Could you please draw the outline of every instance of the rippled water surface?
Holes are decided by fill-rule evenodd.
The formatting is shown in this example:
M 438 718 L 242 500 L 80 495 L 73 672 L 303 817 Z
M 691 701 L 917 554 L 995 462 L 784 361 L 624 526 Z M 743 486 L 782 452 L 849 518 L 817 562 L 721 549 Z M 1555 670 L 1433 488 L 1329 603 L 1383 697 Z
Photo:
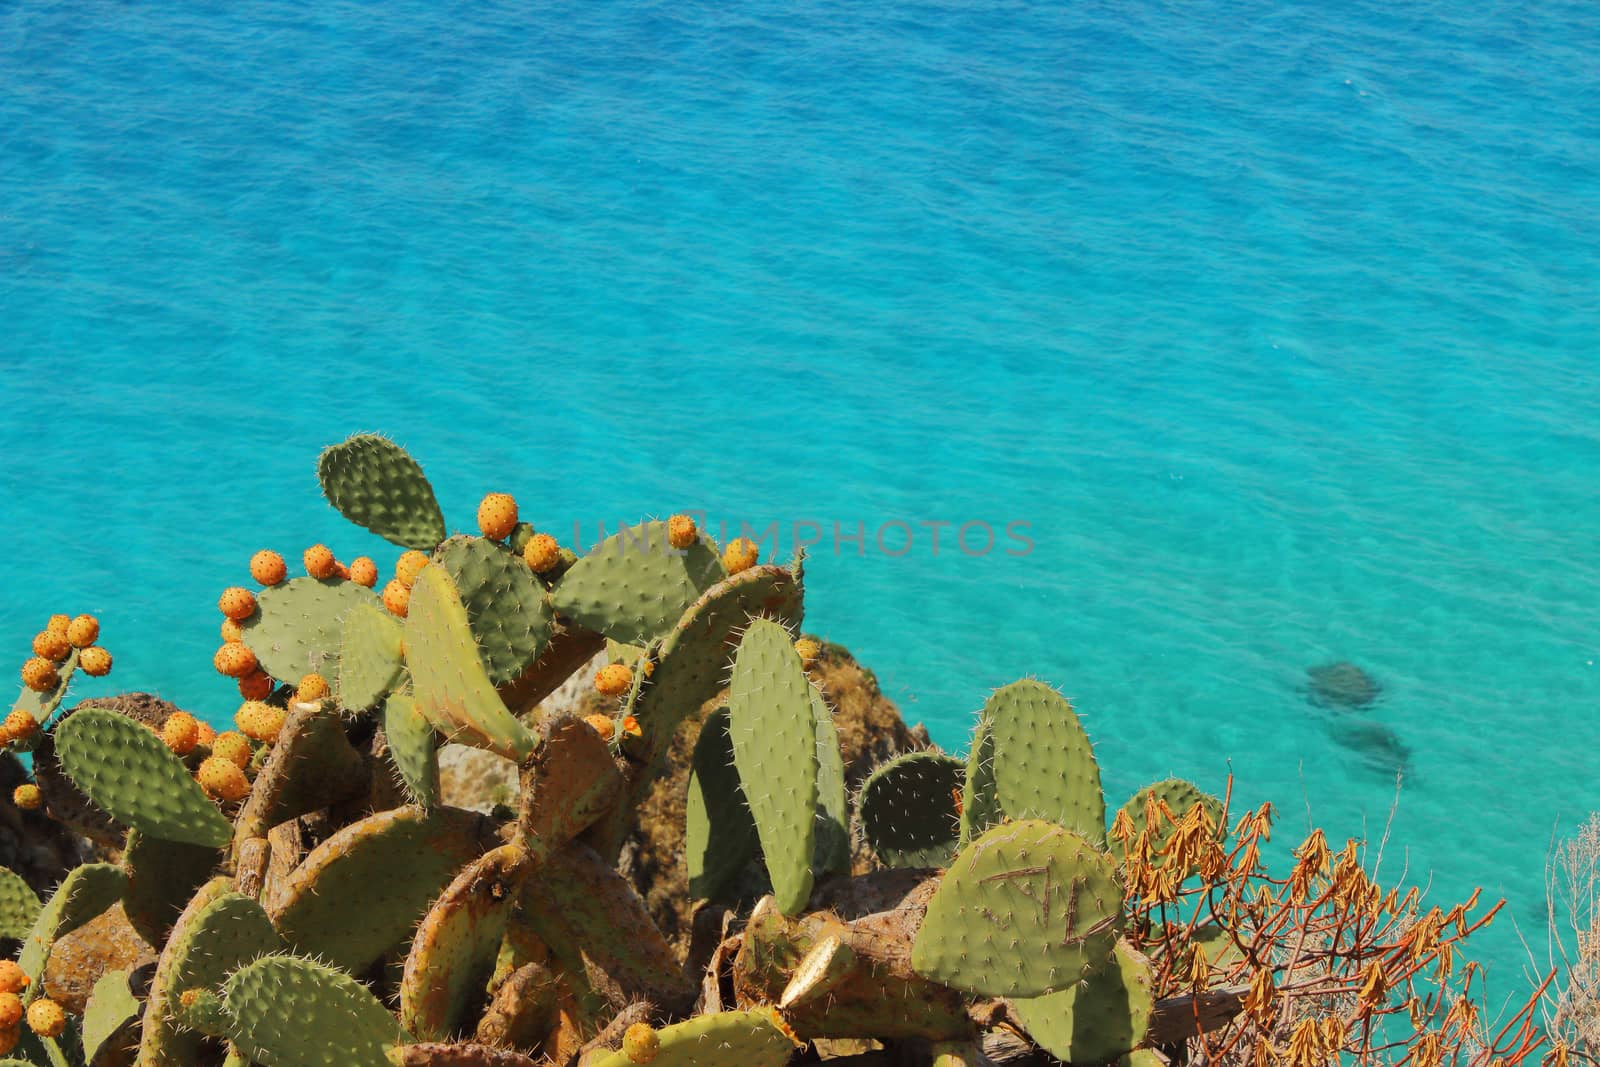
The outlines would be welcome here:
M 120 687 L 152 688 L 220 721 L 233 689 L 210 671 L 217 593 L 262 545 L 293 553 L 316 539 L 390 563 L 395 551 L 344 524 L 317 496 L 315 450 L 355 429 L 387 430 L 422 458 L 458 528 L 486 489 L 512 490 L 534 522 L 563 531 L 694 506 L 734 523 L 815 523 L 809 627 L 855 648 L 905 710 L 954 748 L 989 689 L 1028 672 L 1061 685 L 1089 721 L 1114 799 L 1169 771 L 1278 803 L 1293 838 L 1310 810 L 1334 837 L 1380 833 L 1405 763 L 1388 862 L 1452 895 L 1481 883 L 1525 924 L 1539 921 L 1543 856 L 1552 833 L 1599 805 L 1600 507 L 1600 18 L 1592 5 L 1021 3 L 414 3 L 91 5 L 19 1 L 0 7 L 0 543 L 9 559 L 0 643 L 16 661 L 50 610 L 100 612 Z M 1357 663 L 1382 687 L 1374 704 L 1346 711 L 1308 701 L 1307 668 Z M 1502 991 L 1517 986 L 1522 951 L 1504 921 L 1486 942 Z M 999 535 L 986 555 L 960 551 L 956 530 L 981 522 Z

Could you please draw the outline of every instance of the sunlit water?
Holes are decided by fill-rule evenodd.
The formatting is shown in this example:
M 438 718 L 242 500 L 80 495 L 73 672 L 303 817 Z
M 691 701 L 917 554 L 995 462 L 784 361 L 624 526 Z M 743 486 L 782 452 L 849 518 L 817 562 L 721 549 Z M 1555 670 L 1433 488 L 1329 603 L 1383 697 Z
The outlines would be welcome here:
M 345 524 L 317 496 L 316 449 L 356 429 L 389 431 L 424 461 L 457 528 L 486 489 L 516 492 L 528 517 L 561 533 L 694 506 L 731 523 L 819 524 L 810 570 L 809 628 L 855 648 L 905 710 L 955 749 L 989 689 L 1029 672 L 1061 685 L 1089 721 L 1113 801 L 1169 771 L 1281 805 L 1284 838 L 1304 832 L 1307 807 L 1334 837 L 1380 834 L 1406 763 L 1386 864 L 1453 896 L 1481 883 L 1525 925 L 1539 922 L 1543 857 L 1552 834 L 1597 806 L 1600 471 L 1600 19 L 1592 5 L 1322 4 L 767 3 L 79 5 L 23 1 L 0 6 L 0 543 L 9 559 L 0 642 L 17 663 L 49 611 L 98 611 L 118 665 L 108 687 L 154 689 L 220 722 L 233 711 L 232 686 L 211 672 L 218 589 L 241 580 L 251 551 L 326 542 L 391 563 L 395 551 Z M 1345 659 L 1365 667 L 1383 688 L 1368 710 L 1329 712 L 1307 702 L 1305 669 Z M 1522 951 L 1507 921 L 1484 942 L 1505 993 L 1519 986 Z M 969 556 L 953 538 L 969 522 L 996 530 L 994 549 Z

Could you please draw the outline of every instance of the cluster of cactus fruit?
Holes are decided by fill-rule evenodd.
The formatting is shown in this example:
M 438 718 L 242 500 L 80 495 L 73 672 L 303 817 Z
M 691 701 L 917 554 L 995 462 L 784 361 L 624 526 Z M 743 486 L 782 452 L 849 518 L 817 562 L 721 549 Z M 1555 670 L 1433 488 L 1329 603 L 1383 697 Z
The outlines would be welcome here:
M 64 820 L 85 809 L 125 834 L 119 862 L 81 865 L 44 901 L 0 870 L 0 932 L 23 943 L 17 962 L 0 964 L 0 1045 L 33 1065 L 136 1064 L 146 1067 L 424 1064 L 779 1067 L 808 1042 L 852 1038 L 904 1043 L 944 1067 L 987 1062 L 985 1039 L 999 1026 L 1057 1059 L 1088 1064 L 1146 1056 L 1154 1007 L 1148 962 L 1125 941 L 1125 853 L 1159 857 L 1175 834 L 1217 835 L 1222 806 L 1185 782 L 1159 783 L 1130 800 L 1109 824 L 1092 747 L 1066 698 L 1037 680 L 1016 681 L 988 698 L 965 761 L 928 750 L 885 763 L 850 797 L 832 710 L 808 670 L 820 646 L 802 635 L 802 563 L 763 564 L 748 540 L 719 547 L 685 516 L 639 524 L 579 556 L 521 520 L 512 497 L 492 493 L 478 510 L 479 536 L 452 536 L 418 463 L 388 439 L 363 434 L 326 450 L 318 466 L 324 494 L 345 516 L 405 550 L 384 590 L 371 558 L 342 563 L 322 544 L 305 551 L 303 578 L 268 550 L 249 563 L 260 590 L 226 589 L 217 669 L 240 683 L 235 729 L 219 733 L 184 711 L 151 723 L 104 705 L 56 715 L 73 664 L 88 671 L 94 636 L 70 622 L 51 688 L 29 682 L 17 704 L 32 725 L 6 742 L 36 751 L 35 802 Z M 666 765 L 679 726 L 709 705 L 689 769 L 684 830 L 689 880 L 711 933 L 679 956 L 616 864 L 637 808 Z M 160 956 L 152 975 L 104 974 L 80 1017 L 44 995 L 42 976 L 60 940 L 117 904 Z M 442 804 L 437 750 L 445 741 L 479 747 L 516 762 L 521 779 L 517 810 L 483 814 Z M 544 712 L 542 701 L 603 651 L 607 662 L 590 679 L 610 713 L 586 718 Z M 851 876 L 853 845 L 864 837 L 879 870 Z

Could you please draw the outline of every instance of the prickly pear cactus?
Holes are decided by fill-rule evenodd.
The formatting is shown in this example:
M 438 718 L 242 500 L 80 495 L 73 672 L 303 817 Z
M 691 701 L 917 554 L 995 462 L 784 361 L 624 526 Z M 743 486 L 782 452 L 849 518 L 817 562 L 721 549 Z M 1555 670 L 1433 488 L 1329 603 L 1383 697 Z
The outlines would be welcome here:
M 121 898 L 127 881 L 122 869 L 110 864 L 95 863 L 79 866 L 70 872 L 39 912 L 26 938 L 18 963 L 33 983 L 28 990 L 29 1000 L 41 993 L 43 983 L 39 981 L 56 941 L 103 913 Z
M 378 608 L 382 603 L 372 591 L 352 581 L 299 577 L 262 590 L 257 596 L 257 611 L 240 625 L 243 642 L 255 655 L 262 668 L 273 677 L 296 681 L 311 671 L 320 674 L 338 690 L 345 618 L 359 606 Z
M 797 1046 L 780 1017 L 771 1007 L 703 1015 L 656 1031 L 660 1050 L 648 1061 L 655 1067 L 784 1067 Z M 638 1062 L 620 1050 L 596 1060 L 591 1067 L 637 1067 Z
M 1110 963 L 1062 991 L 1039 998 L 1014 998 L 1009 1004 L 1030 1038 L 1054 1057 L 1072 1063 L 1102 1063 L 1130 1051 L 1143 1042 L 1153 1008 L 1154 977 L 1149 961 L 1125 942 L 1118 942 Z
M 19 940 L 25 938 L 36 920 L 41 908 L 41 902 L 35 893 L 20 876 L 8 868 L 0 867 L 0 937 Z
M 1180 823 L 1196 805 L 1202 808 L 1219 839 L 1226 830 L 1221 824 L 1223 804 L 1216 798 L 1204 793 L 1191 783 L 1181 779 L 1173 778 L 1144 787 L 1126 802 L 1121 810 L 1131 822 L 1135 835 L 1147 829 L 1151 805 L 1164 806 Z M 1176 832 L 1176 825 L 1164 817 L 1158 817 L 1157 826 L 1150 836 L 1151 855 L 1149 861 L 1154 868 L 1161 869 L 1167 864 L 1167 857 L 1159 855 Z M 1125 847 L 1122 841 L 1113 839 L 1110 844 L 1112 854 L 1120 861 L 1125 861 Z
M 490 540 L 476 537 L 455 537 L 442 544 L 433 558 L 449 575 L 466 610 L 469 625 L 491 684 L 499 686 L 519 676 L 540 654 L 551 636 L 553 616 L 545 591 L 521 556 Z
M 413 697 L 407 692 L 391 694 L 384 703 L 383 724 L 391 758 L 410 798 L 424 809 L 430 810 L 439 804 L 439 776 L 436 737 L 432 724 L 416 707 Z
M 303 1067 L 389 1067 L 388 1050 L 399 1046 L 405 1038 L 396 1019 L 368 989 L 351 976 L 313 960 L 290 956 L 265 956 L 233 973 L 224 988 L 224 1000 L 233 1024 L 229 1036 L 242 1052 L 261 1064 L 291 1064 Z
M 728 891 L 744 867 L 755 857 L 758 847 L 757 829 L 741 788 L 728 729 L 728 710 L 721 707 L 710 714 L 703 725 L 693 753 L 688 780 L 685 831 L 685 846 L 689 892 L 697 899 L 719 899 Z
M 383 437 L 362 433 L 326 449 L 319 458 L 318 473 L 325 497 L 347 518 L 401 547 L 429 551 L 446 537 L 444 519 L 433 490 L 416 461 L 404 449 Z
M 553 593 L 554 606 L 562 615 L 623 644 L 642 645 L 668 630 L 704 592 L 728 576 L 712 542 L 702 534 L 687 550 L 672 549 L 666 522 L 654 521 L 626 529 L 594 546 L 565 573 Z
M 843 756 L 831 709 L 821 691 L 813 686 L 810 694 L 816 740 L 818 805 L 816 818 L 814 867 L 818 876 L 849 871 L 851 859 L 850 814 Z
M 971 750 L 967 760 L 961 800 L 960 829 L 960 846 L 964 847 L 978 836 L 1003 820 L 1005 816 L 999 805 L 995 780 L 994 751 L 994 739 L 987 722 L 981 720 L 975 730 Z
M 336 689 L 339 705 L 350 710 L 360 710 L 375 706 L 399 681 L 403 668 L 402 646 L 404 629 L 399 621 L 375 604 L 358 603 L 349 610 L 343 621 Z
M 958 804 L 967 767 L 963 762 L 936 752 L 910 752 L 878 767 L 862 786 L 859 808 L 863 831 L 879 859 L 889 867 L 947 867 L 956 852 L 959 834 Z
M 984 718 L 989 722 L 994 744 L 994 773 L 997 799 L 1005 815 L 1014 819 L 1046 819 L 1078 833 L 1096 845 L 1105 844 L 1105 808 L 1098 767 L 1088 738 L 1067 699 L 1044 683 L 1025 678 L 996 691 L 985 705 Z

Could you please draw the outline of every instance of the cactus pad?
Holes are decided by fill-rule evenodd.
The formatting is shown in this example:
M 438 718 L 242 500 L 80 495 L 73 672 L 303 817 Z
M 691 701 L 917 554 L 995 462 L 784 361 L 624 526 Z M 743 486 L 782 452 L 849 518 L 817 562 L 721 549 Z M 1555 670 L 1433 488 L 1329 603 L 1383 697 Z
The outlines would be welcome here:
M 130 991 L 128 971 L 107 971 L 97 980 L 85 1007 L 81 1029 L 84 1062 L 92 1064 L 100 1052 L 122 1029 L 139 1016 L 143 1006 Z
M 859 807 L 863 830 L 876 855 L 889 867 L 943 867 L 949 864 L 957 849 L 959 826 L 957 803 L 965 776 L 964 762 L 936 752 L 910 752 L 878 767 L 866 781 L 861 791 Z
M 196 890 L 205 883 L 222 858 L 222 853 L 215 848 L 166 840 L 131 829 L 128 835 L 121 863 L 128 879 L 123 898 L 125 911 L 131 925 L 150 945 L 163 946 L 173 925 Z
M 402 648 L 403 628 L 399 620 L 375 604 L 359 603 L 352 607 L 343 619 L 336 693 L 339 704 L 346 709 L 359 710 L 375 706 L 396 685 L 403 668 Z
M 401 547 L 429 551 L 446 537 L 444 519 L 433 490 L 416 461 L 400 446 L 378 435 L 361 434 L 326 449 L 318 459 L 318 475 L 326 498 L 347 518 Z
M 1005 818 L 998 801 L 994 773 L 994 739 L 987 722 L 980 721 L 974 733 L 972 747 L 967 760 L 963 786 L 960 822 L 960 843 L 963 847 Z
M 608 745 L 589 725 L 576 719 L 548 720 L 541 727 L 541 741 L 523 772 L 517 832 L 518 840 L 539 862 L 577 836 L 614 809 L 625 782 Z
M 994 692 L 983 712 L 994 740 L 994 772 L 997 798 L 1005 815 L 1013 819 L 1044 819 L 1070 829 L 1097 845 L 1105 844 L 1105 808 L 1098 767 L 1088 738 L 1067 699 L 1044 683 L 1025 678 Z
M 1063 990 L 1110 956 L 1122 919 L 1122 891 L 1112 859 L 1073 832 L 1040 820 L 1023 820 L 994 827 L 960 853 L 931 898 L 914 943 L 911 964 L 918 974 L 961 990 L 987 996 L 1032 997 Z
M 390 694 L 384 705 L 383 727 L 391 759 L 411 799 L 425 809 L 433 809 L 439 803 L 439 780 L 436 735 L 430 722 L 416 709 L 414 700 L 409 693 Z
M 1062 991 L 1041 998 L 1014 998 L 1009 1004 L 1031 1040 L 1060 1060 L 1076 1063 L 1102 1063 L 1128 1052 L 1144 1041 L 1153 1007 L 1154 979 L 1149 961 L 1125 942 L 1118 942 L 1110 963 Z
M 41 901 L 20 875 L 8 868 L 0 867 L 0 938 L 21 940 L 26 937 L 36 920 L 41 909 Z
M 225 986 L 224 997 L 233 1022 L 231 1038 L 241 1051 L 260 1063 L 292 1065 L 296 1067 L 390 1067 L 386 1051 L 401 1044 L 403 1035 L 397 1020 L 366 987 L 349 975 L 315 961 L 291 956 L 265 956 L 233 973 Z
M 553 591 L 554 606 L 562 615 L 623 644 L 643 644 L 668 630 L 703 593 L 728 576 L 712 542 L 702 534 L 687 550 L 672 549 L 665 521 L 651 521 L 626 529 L 599 543 L 569 569 Z
M 546 591 L 520 556 L 488 539 L 462 536 L 445 541 L 433 558 L 449 575 L 466 610 L 467 619 L 491 684 L 499 686 L 516 678 L 539 657 L 551 635 L 553 618 Z
M 314 849 L 286 881 L 275 903 L 273 921 L 289 947 L 321 958 L 352 973 L 362 973 L 385 952 L 405 942 L 430 903 L 462 867 L 499 842 L 494 839 L 492 821 L 476 813 L 445 807 L 431 814 L 409 807 L 381 812 L 342 829 Z
M 755 855 L 758 847 L 756 827 L 741 789 L 728 730 L 728 711 L 720 707 L 710 714 L 701 729 L 692 757 L 688 781 L 685 830 L 685 851 L 690 896 L 700 899 L 719 899 Z
M 66 718 L 54 732 L 57 755 L 68 777 L 101 809 L 119 821 L 154 836 L 188 844 L 219 847 L 230 841 L 231 826 L 195 781 L 184 764 L 154 733 L 133 719 L 99 708 L 82 708 Z
M 465 609 L 446 570 L 439 566 L 424 567 L 413 586 L 405 628 L 406 655 L 411 672 L 416 706 L 448 739 L 491 750 L 520 764 L 534 750 L 535 738 L 508 710 L 485 673 Z
M 763 1007 L 745 1011 L 734 1011 L 703 1015 L 658 1030 L 659 1051 L 650 1061 L 652 1067 L 784 1067 L 798 1045 L 774 1009 Z M 590 1067 L 638 1067 L 620 1050 L 595 1060 Z
M 338 686 L 345 617 L 359 605 L 380 606 L 380 599 L 370 590 L 354 582 L 333 578 L 322 580 L 300 577 L 262 590 L 257 597 L 257 612 L 241 624 L 242 641 L 255 655 L 262 668 L 273 677 L 295 682 L 311 671 L 321 674 L 332 686 Z
M 63 662 L 57 665 L 57 683 L 50 689 L 39 693 L 24 686 L 13 705 L 13 710 L 25 710 L 42 725 L 58 707 L 66 694 L 79 660 L 79 650 L 74 648 Z
M 1219 838 L 1226 832 L 1222 824 L 1222 805 L 1219 799 L 1202 792 L 1192 784 L 1182 779 L 1172 778 L 1145 787 L 1137 792 L 1120 810 L 1131 819 L 1135 833 L 1146 830 L 1148 810 L 1151 800 L 1163 804 L 1180 822 L 1192 808 L 1198 805 L 1204 808 Z M 1159 870 L 1166 864 L 1167 858 L 1159 854 L 1175 833 L 1176 826 L 1163 818 L 1151 836 L 1151 866 Z M 1125 860 L 1124 844 L 1118 840 L 1111 840 L 1110 845 L 1112 853 L 1120 862 Z
M 830 873 L 849 873 L 851 855 L 850 818 L 844 762 L 839 740 L 831 711 L 821 691 L 813 687 L 810 694 L 816 738 L 818 803 L 816 818 L 814 867 L 819 875 Z
M 80 866 L 70 871 L 41 909 L 26 937 L 18 963 L 34 984 L 28 988 L 29 999 L 42 992 L 43 983 L 39 981 L 55 942 L 101 914 L 118 902 L 126 886 L 126 875 L 113 864 L 93 863 Z
M 739 645 L 729 689 L 729 729 L 736 765 L 757 830 L 778 907 L 788 916 L 805 908 L 812 886 L 818 772 L 815 725 L 811 701 L 811 686 L 787 629 L 775 622 L 759 618 L 749 625 Z

